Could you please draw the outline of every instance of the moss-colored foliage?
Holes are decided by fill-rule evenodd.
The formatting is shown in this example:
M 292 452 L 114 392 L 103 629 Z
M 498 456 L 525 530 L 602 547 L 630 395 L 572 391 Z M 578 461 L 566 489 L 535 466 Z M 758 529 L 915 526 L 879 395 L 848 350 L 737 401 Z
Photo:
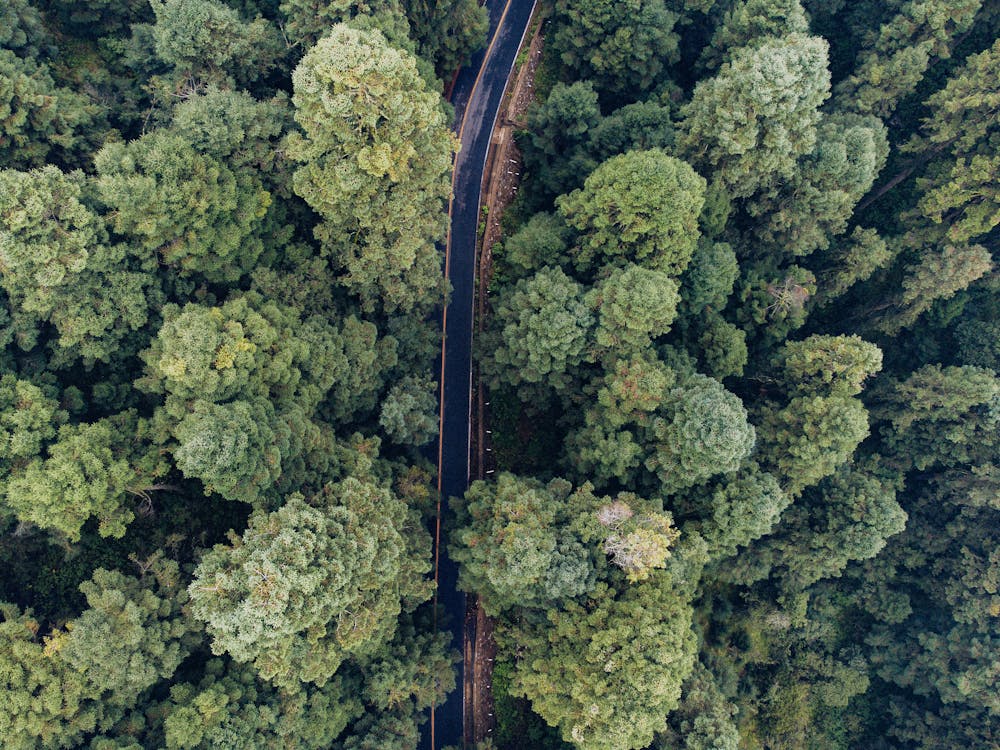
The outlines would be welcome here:
M 35 345 L 37 333 L 27 333 L 41 322 L 51 323 L 58 333 L 57 345 L 88 359 L 110 360 L 125 336 L 147 324 L 150 306 L 162 299 L 150 273 L 150 262 L 127 246 L 111 243 L 103 218 L 89 205 L 91 196 L 86 179 L 80 172 L 64 173 L 51 165 L 30 172 L 0 171 L 0 283 L 9 297 L 11 312 L 25 327 L 17 342 L 25 350 Z
M 678 141 L 679 149 L 694 166 L 712 173 L 736 197 L 747 197 L 794 174 L 796 159 L 812 150 L 816 142 L 816 127 L 820 118 L 819 107 L 828 96 L 830 80 L 827 68 L 827 43 L 821 38 L 794 33 L 783 37 L 769 39 L 760 44 L 734 49 L 731 61 L 724 63 L 714 77 L 698 83 L 690 103 L 683 108 L 682 134 Z
M 254 514 L 242 539 L 234 534 L 229 545 L 218 545 L 202 559 L 189 588 L 194 616 L 205 622 L 215 654 L 227 653 L 239 662 L 252 662 L 261 676 L 287 688 L 308 681 L 323 686 L 347 658 L 360 658 L 376 652 L 392 635 L 402 607 L 410 608 L 429 596 L 428 583 L 421 579 L 427 568 L 429 538 L 414 522 L 411 512 L 389 491 L 369 481 L 352 478 L 328 487 L 309 504 L 300 496 L 293 496 L 277 512 Z
M 301 60 L 293 76 L 295 118 L 304 133 L 289 136 L 288 152 L 300 165 L 293 178 L 294 189 L 325 221 L 317 232 L 347 288 L 358 295 L 364 307 L 418 315 L 434 306 L 434 290 L 443 293 L 439 255 L 434 245 L 445 233 L 445 202 L 449 194 L 451 162 L 455 144 L 438 101 L 419 74 L 413 56 L 391 47 L 379 31 L 360 31 L 338 24 Z
M 666 714 L 679 704 L 681 685 L 692 669 L 695 653 L 695 639 L 690 627 L 691 609 L 662 573 L 619 592 L 600 588 L 587 604 L 570 604 L 565 609 L 550 611 L 547 620 L 515 627 L 500 637 L 518 643 L 524 652 L 512 675 L 511 694 L 528 697 L 534 710 L 553 726 L 558 726 L 564 739 L 582 749 L 645 748 L 666 725 Z
M 578 271 L 588 272 L 603 264 L 639 263 L 674 276 L 679 275 L 688 265 L 698 237 L 697 220 L 704 202 L 705 182 L 689 165 L 657 149 L 646 151 L 635 151 L 612 158 L 600 165 L 587 179 L 583 188 L 557 200 L 559 213 L 571 227 L 579 232 L 578 244 L 573 253 L 573 262 Z
M 113 230 L 137 242 L 149 255 L 149 262 L 159 261 L 175 267 L 183 274 L 200 274 L 212 281 L 233 282 L 251 269 L 263 250 L 260 234 L 261 223 L 272 198 L 252 171 L 235 171 L 223 162 L 197 151 L 180 136 L 158 131 L 127 144 L 113 143 L 100 150 L 95 160 L 99 175 L 97 186 L 101 200 L 113 208 Z

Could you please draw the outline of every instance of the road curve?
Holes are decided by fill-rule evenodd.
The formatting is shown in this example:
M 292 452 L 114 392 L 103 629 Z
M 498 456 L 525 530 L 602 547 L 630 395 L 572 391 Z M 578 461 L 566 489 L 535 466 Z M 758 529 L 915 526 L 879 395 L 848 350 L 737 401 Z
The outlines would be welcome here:
M 453 290 L 442 316 L 444 336 L 440 366 L 440 435 L 438 447 L 438 489 L 443 500 L 463 495 L 469 484 L 473 313 L 474 302 L 477 234 L 483 176 L 489 147 L 507 83 L 533 11 L 535 0 L 486 0 L 490 17 L 489 43 L 458 75 L 450 95 L 456 114 L 454 127 L 462 146 L 455 160 L 451 201 L 449 207 L 450 224 L 445 253 L 445 271 Z M 435 539 L 436 600 L 447 614 L 455 648 L 463 653 L 466 602 L 464 594 L 456 589 L 457 567 L 447 556 L 441 525 L 442 514 L 447 512 L 447 502 L 443 502 L 438 517 Z M 464 708 L 462 684 L 465 665 L 459 665 L 459 687 L 450 694 L 443 705 L 434 710 L 421 739 L 421 750 L 437 750 L 448 745 L 464 746 Z

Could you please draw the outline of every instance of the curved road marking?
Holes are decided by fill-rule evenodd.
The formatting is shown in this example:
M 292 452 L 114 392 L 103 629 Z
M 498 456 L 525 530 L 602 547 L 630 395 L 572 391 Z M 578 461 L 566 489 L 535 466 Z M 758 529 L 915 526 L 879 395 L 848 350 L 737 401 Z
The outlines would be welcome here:
M 442 339 L 440 372 L 438 473 L 437 484 L 438 494 L 435 527 L 434 562 L 434 574 L 435 586 L 433 616 L 433 628 L 437 632 L 437 617 L 439 586 L 439 569 L 442 513 L 442 495 L 445 395 L 445 373 L 446 363 L 448 303 L 446 301 L 442 313 Z M 468 108 L 474 100 L 475 94 L 501 31 L 512 1 L 507 0 L 504 8 L 484 55 L 483 60 L 469 94 L 457 135 L 459 150 L 454 157 L 450 196 L 448 206 L 448 229 L 446 237 L 444 274 L 447 279 L 450 275 L 453 207 L 455 194 L 456 177 L 461 156 L 462 141 L 468 119 Z M 431 750 L 436 750 L 435 720 L 436 710 L 433 706 L 430 712 L 430 742 Z

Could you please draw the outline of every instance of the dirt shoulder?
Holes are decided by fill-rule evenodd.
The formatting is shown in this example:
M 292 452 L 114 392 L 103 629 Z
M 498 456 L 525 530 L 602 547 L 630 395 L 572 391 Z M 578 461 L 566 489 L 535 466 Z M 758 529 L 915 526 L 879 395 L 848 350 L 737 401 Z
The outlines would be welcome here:
M 476 336 L 482 333 L 489 310 L 488 290 L 492 274 L 493 247 L 502 237 L 501 218 L 518 191 L 521 169 L 521 154 L 514 139 L 515 130 L 524 127 L 526 113 L 534 98 L 534 77 L 541 55 L 543 43 L 541 13 L 537 10 L 529 28 L 529 42 L 520 54 L 517 74 L 510 84 L 493 136 L 482 188 L 482 217 L 476 300 Z M 493 635 L 493 620 L 485 614 L 477 601 L 470 604 L 467 614 L 467 626 L 474 626 L 475 638 L 466 647 L 466 664 L 471 666 L 471 680 L 467 680 L 466 693 L 466 739 L 471 746 L 490 737 L 495 729 L 494 707 L 492 695 L 492 673 L 496 651 Z M 489 423 L 488 398 L 476 368 L 474 372 L 474 399 L 472 441 L 473 472 L 474 478 L 486 478 L 494 473 Z

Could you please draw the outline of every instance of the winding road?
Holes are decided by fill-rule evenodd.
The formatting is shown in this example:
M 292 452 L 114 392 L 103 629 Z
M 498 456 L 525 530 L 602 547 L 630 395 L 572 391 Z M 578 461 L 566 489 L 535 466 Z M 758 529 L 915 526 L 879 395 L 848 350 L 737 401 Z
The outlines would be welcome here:
M 450 97 L 456 113 L 454 128 L 462 145 L 454 164 L 451 202 L 449 206 L 450 225 L 445 254 L 445 273 L 452 284 L 452 295 L 441 316 L 444 333 L 440 366 L 440 437 L 438 447 L 438 489 L 443 501 L 439 508 L 434 549 L 435 559 L 436 601 L 447 614 L 455 648 L 464 653 L 466 618 L 466 596 L 456 588 L 458 567 L 448 558 L 441 524 L 443 512 L 447 512 L 447 498 L 463 495 L 469 484 L 473 314 L 475 285 L 477 230 L 479 223 L 481 188 L 490 143 L 508 80 L 530 20 L 536 0 L 486 0 L 490 18 L 488 44 L 458 73 Z M 459 687 L 450 694 L 443 705 L 433 710 L 421 740 L 421 750 L 436 750 L 449 745 L 464 747 L 464 707 L 462 684 L 465 674 L 464 664 L 459 666 Z

